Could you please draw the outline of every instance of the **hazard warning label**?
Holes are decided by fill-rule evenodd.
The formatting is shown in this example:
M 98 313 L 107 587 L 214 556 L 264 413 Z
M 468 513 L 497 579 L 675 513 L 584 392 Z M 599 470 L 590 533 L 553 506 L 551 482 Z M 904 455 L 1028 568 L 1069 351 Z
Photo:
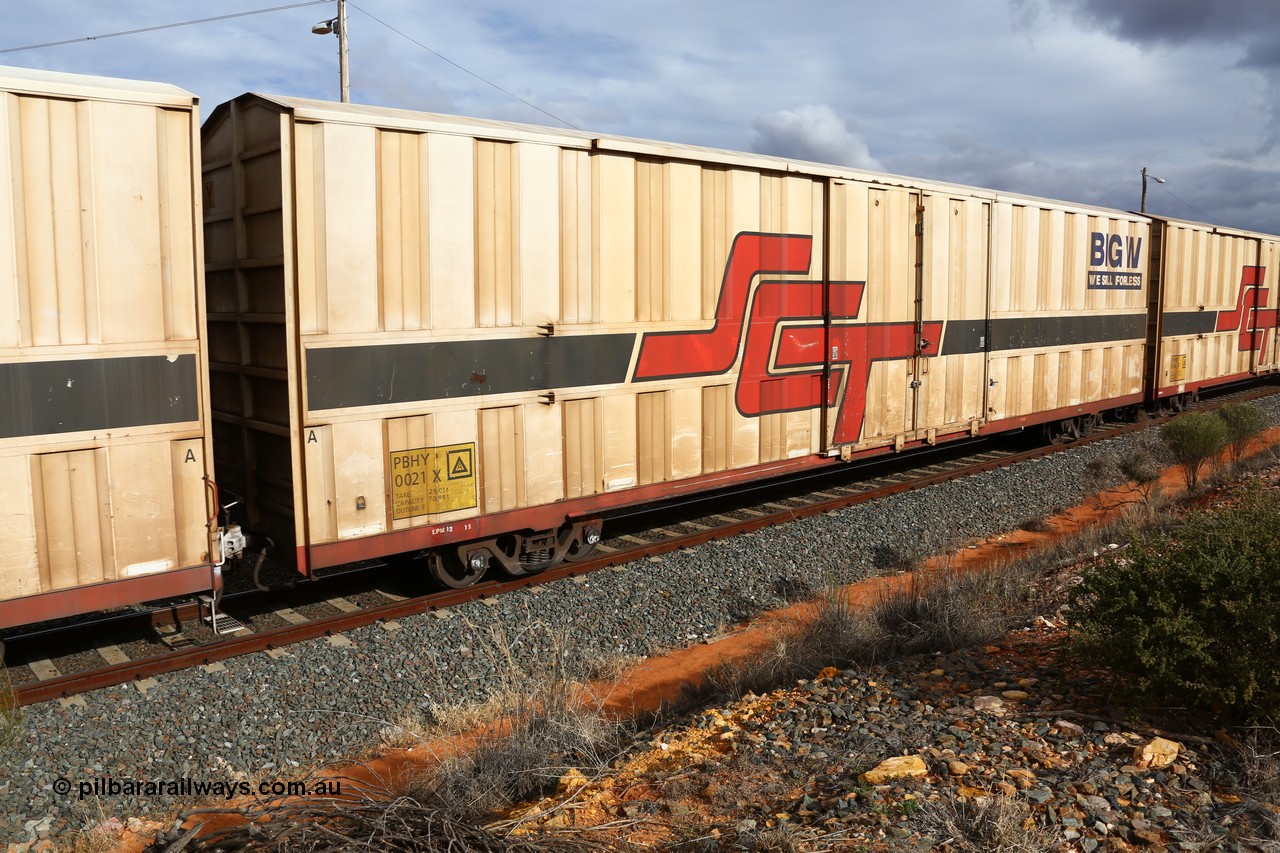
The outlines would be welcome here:
M 475 443 L 466 443 L 441 446 L 391 451 L 388 456 L 388 472 L 391 494 L 392 516 L 396 520 L 477 507 L 477 490 L 475 472 Z

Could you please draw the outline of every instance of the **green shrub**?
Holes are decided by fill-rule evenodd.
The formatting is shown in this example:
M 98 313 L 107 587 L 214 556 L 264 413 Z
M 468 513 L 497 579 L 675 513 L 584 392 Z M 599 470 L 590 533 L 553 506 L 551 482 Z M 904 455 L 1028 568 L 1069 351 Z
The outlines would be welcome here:
M 1191 412 L 1180 416 L 1161 427 L 1161 437 L 1177 464 L 1181 467 L 1188 489 L 1195 490 L 1201 471 L 1210 460 L 1223 450 L 1227 442 L 1227 428 L 1222 419 L 1214 414 L 1206 412 Z
M 1120 458 L 1118 465 L 1121 474 L 1134 484 L 1143 500 L 1149 500 L 1159 488 L 1159 479 L 1162 472 L 1160 461 L 1149 449 L 1143 446 L 1138 446 Z
M 1072 647 L 1079 659 L 1097 661 L 1107 666 L 1141 697 L 1212 710 L 1227 716 L 1260 717 L 1280 713 L 1280 496 L 1254 485 L 1238 505 L 1213 514 L 1197 513 L 1169 531 L 1158 531 L 1087 572 L 1071 596 L 1075 620 Z
M 1238 464 L 1251 440 L 1266 430 L 1269 424 L 1268 416 L 1255 405 L 1247 402 L 1225 404 L 1216 413 L 1226 427 L 1228 443 L 1233 464 Z

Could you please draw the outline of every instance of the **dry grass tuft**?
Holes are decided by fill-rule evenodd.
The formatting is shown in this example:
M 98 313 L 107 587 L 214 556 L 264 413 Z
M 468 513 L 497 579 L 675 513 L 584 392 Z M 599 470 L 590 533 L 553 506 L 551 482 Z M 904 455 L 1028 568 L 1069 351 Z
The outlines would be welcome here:
M 1249 727 L 1241 738 L 1224 747 L 1223 764 L 1230 768 L 1236 779 L 1228 780 L 1241 798 L 1235 823 L 1248 825 L 1251 836 L 1247 842 L 1258 849 L 1270 851 L 1280 851 L 1280 728 L 1272 724 Z
M 303 850 L 309 853 L 380 853 L 387 850 L 420 853 L 591 853 L 609 851 L 628 853 L 635 848 L 623 843 L 611 842 L 577 829 L 571 834 L 549 834 L 515 837 L 505 836 L 413 799 L 386 791 L 354 801 L 315 800 L 232 809 L 210 809 L 187 813 L 201 820 L 226 814 L 245 818 L 243 823 L 196 838 L 179 826 L 155 840 L 144 853 L 182 853 L 218 850 L 251 853 L 283 853 Z
M 959 571 L 949 565 L 930 573 L 917 573 L 904 590 L 879 597 L 870 607 L 860 625 L 859 643 L 855 651 L 857 662 L 867 664 L 912 654 L 953 651 L 994 640 L 1031 615 L 1035 609 L 1033 590 L 1034 575 L 1025 570 L 1025 564 L 1016 563 L 975 571 Z
M 1050 853 L 1059 849 L 1059 843 L 1051 831 L 1036 825 L 1027 805 L 1017 799 L 1001 795 L 967 798 L 949 794 L 938 800 L 927 802 L 918 815 L 923 831 L 937 839 L 937 849 L 957 853 L 989 853 L 994 850 L 1006 853 Z
M 7 668 L 0 661 L 0 755 L 14 747 L 25 731 L 25 715 L 16 703 L 16 695 Z

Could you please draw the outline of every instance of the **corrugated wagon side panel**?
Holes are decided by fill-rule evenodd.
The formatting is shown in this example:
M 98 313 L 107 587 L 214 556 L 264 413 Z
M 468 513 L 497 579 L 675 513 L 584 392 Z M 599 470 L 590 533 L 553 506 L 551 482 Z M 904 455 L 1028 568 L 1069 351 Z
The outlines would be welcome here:
M 525 429 L 522 406 L 505 406 L 497 408 L 486 408 L 479 411 L 479 441 L 480 503 L 483 511 L 492 513 L 519 508 L 525 503 Z
M 102 341 L 117 343 L 167 340 L 163 295 L 167 283 L 158 224 L 160 217 L 157 175 L 159 164 L 156 124 L 158 116 L 147 108 L 131 105 L 95 104 L 90 113 L 93 167 L 90 171 L 94 198 L 113 200 L 111 205 L 99 205 L 91 229 L 97 263 L 91 274 L 97 290 Z M 182 277 L 190 288 L 190 266 Z M 102 130 L 106 125 L 116 131 L 109 135 Z
M 599 398 L 566 401 L 562 407 L 564 452 L 564 477 L 565 497 L 569 499 L 584 497 L 598 493 L 602 489 L 601 462 L 601 403 Z
M 924 256 L 922 298 L 922 319 L 925 330 L 943 322 L 954 322 L 981 334 L 987 310 L 990 205 L 985 200 L 929 194 L 924 197 Z M 984 418 L 985 353 L 974 347 L 928 359 L 921 369 L 917 429 L 951 432 L 968 428 L 970 423 Z M 941 343 L 934 332 L 922 334 L 929 342 L 927 348 Z
M 0 536 L 0 627 L 204 588 L 212 584 L 209 562 L 208 419 L 201 303 L 203 292 L 194 159 L 197 151 L 194 99 L 171 94 L 155 99 L 151 84 L 121 84 L 100 101 L 73 75 L 47 75 L 41 92 L 27 85 L 0 94 L 0 469 L 5 472 L 0 498 L 5 536 Z
M 197 301 L 186 297 L 192 284 L 187 271 L 198 270 L 197 246 L 193 238 L 191 213 L 195 208 L 191 153 L 193 144 L 190 116 L 180 111 L 166 110 L 158 114 L 157 131 L 157 145 L 160 174 L 159 189 L 159 241 L 164 313 L 165 337 L 169 340 L 189 340 L 201 337 Z
M 318 206 L 317 243 L 325 246 L 327 321 L 324 326 L 331 333 L 372 333 L 379 329 L 379 302 L 376 259 L 379 238 L 376 213 L 375 132 L 373 128 L 328 124 L 324 126 L 324 159 L 315 164 L 321 171 L 314 178 L 324 186 L 323 204 Z
M 592 158 L 593 214 L 593 278 L 601 283 L 601 317 L 604 323 L 633 323 L 636 319 L 636 248 L 637 238 L 636 215 L 636 162 L 631 156 L 599 155 Z
M 381 327 L 386 330 L 420 330 L 429 326 L 426 266 L 428 245 L 427 234 L 425 135 L 384 130 L 377 134 L 378 214 L 379 255 L 377 267 L 381 314 Z
M 729 467 L 731 458 L 732 400 L 732 387 L 722 384 L 703 386 L 701 415 L 702 427 L 702 472 L 711 473 L 724 470 Z
M 0 144 L 7 143 L 8 150 L 0 158 L 0 347 L 16 347 L 21 344 L 23 325 L 21 321 L 23 312 L 21 294 L 23 287 L 21 233 L 19 229 L 20 215 L 19 201 L 20 185 L 14 178 L 15 173 L 21 174 L 20 150 L 15 150 L 14 137 L 18 127 L 15 115 L 19 101 L 18 96 L 7 94 L 0 97 Z
M 860 319 L 869 324 L 910 323 L 915 319 L 915 267 L 917 256 L 915 233 L 917 194 L 898 188 L 877 188 L 866 192 L 866 235 L 852 234 L 850 244 L 865 246 L 865 291 Z M 874 404 L 868 406 L 861 435 L 863 444 L 876 444 L 914 430 L 910 390 L 911 364 L 905 359 L 877 361 L 871 364 L 866 396 Z M 860 189 L 855 193 L 858 203 L 864 203 Z M 859 279 L 855 268 L 853 279 Z
M 385 493 L 385 455 L 383 426 L 380 419 L 334 423 L 331 430 L 334 465 L 334 505 L 339 539 L 360 537 L 384 532 L 388 529 Z
M 520 308 L 519 315 L 513 315 L 513 322 L 527 326 L 554 323 L 560 319 L 561 257 L 560 152 L 556 147 L 519 142 L 516 147 L 516 220 L 519 239 L 517 269 L 520 287 L 517 298 Z
M 701 169 L 694 164 L 676 162 L 664 164 L 665 177 L 663 204 L 666 224 L 664 268 L 670 307 L 669 319 L 684 322 L 700 320 L 703 316 L 701 271 L 704 248 L 701 237 L 704 212 L 701 203 Z
M 121 577 L 147 574 L 176 567 L 177 540 L 173 474 L 171 450 L 168 445 L 147 444 L 112 448 L 109 460 L 112 475 L 110 498 L 113 516 L 111 522 L 116 559 Z
M 1138 401 L 1141 396 L 1147 283 L 1143 278 L 1149 246 L 1149 226 L 1137 218 L 1101 217 L 1085 212 L 1002 202 L 996 204 L 988 370 L 991 383 L 988 396 L 988 420 L 1034 419 L 1040 416 L 1065 417 Z M 1097 259 L 1095 242 L 1101 240 L 1116 257 L 1115 265 Z
M 593 269 L 592 210 L 591 158 L 587 152 L 576 150 L 560 150 L 560 158 L 558 202 L 560 207 L 559 238 L 561 275 L 560 296 L 560 321 L 565 324 L 598 322 L 600 318 L 600 300 Z
M 41 531 L 36 514 L 37 499 L 23 501 L 4 501 L 4 512 L 0 514 L 0 541 L 7 546 L 0 549 L 0 600 L 16 598 L 36 594 L 48 586 L 42 583 L 38 544 L 38 537 Z M 25 457 L 0 457 L 0 474 L 7 489 L 12 489 L 25 495 L 35 496 L 31 460 Z
M 480 327 L 511 326 L 520 323 L 521 241 L 520 223 L 517 218 L 517 199 L 518 163 L 515 143 L 476 140 L 475 147 L 476 326 Z
M 669 391 L 651 391 L 636 395 L 637 425 L 637 464 L 639 485 L 645 485 L 667 481 L 671 476 L 671 408 Z
M 1263 296 L 1256 277 L 1261 240 L 1238 234 L 1221 233 L 1208 226 L 1163 221 L 1162 275 L 1165 298 L 1162 307 L 1160 352 L 1156 380 L 1165 395 L 1248 374 L 1266 354 L 1262 352 L 1263 338 L 1250 333 L 1258 318 L 1254 309 L 1276 304 L 1275 296 Z
M 295 244 L 294 277 L 297 305 L 297 332 L 301 335 L 325 333 L 329 330 L 327 243 L 323 238 L 325 197 L 327 191 L 323 182 L 316 179 L 324 159 L 324 136 L 322 127 L 311 123 L 293 122 L 292 127 L 294 138 L 292 169 L 295 177 L 292 218 Z
M 523 405 L 523 420 L 525 501 L 530 505 L 543 505 L 562 500 L 565 495 L 565 476 L 564 455 L 568 450 L 568 441 L 564 434 L 562 416 L 551 406 L 535 403 Z
M 1261 275 L 1263 283 L 1270 291 L 1267 303 L 1269 308 L 1280 310 L 1280 241 L 1269 238 L 1263 238 L 1260 243 L 1260 255 L 1258 263 L 1262 268 Z M 1280 367 L 1280 329 L 1272 329 L 1260 343 L 1257 364 L 1258 369 L 1269 372 Z
M 431 327 L 438 330 L 475 328 L 476 323 L 474 189 L 474 141 L 469 138 L 433 134 L 428 137 L 428 174 L 431 193 L 428 202 L 429 263 L 430 277 L 429 283 Z

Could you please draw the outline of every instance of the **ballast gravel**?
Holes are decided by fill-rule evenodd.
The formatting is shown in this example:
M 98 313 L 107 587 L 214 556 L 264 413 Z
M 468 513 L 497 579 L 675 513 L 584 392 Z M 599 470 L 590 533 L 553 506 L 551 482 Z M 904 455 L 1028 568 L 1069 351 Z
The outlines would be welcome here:
M 701 641 L 764 609 L 784 604 L 786 593 L 882 573 L 887 556 L 921 556 L 1006 530 L 1085 499 L 1092 491 L 1085 472 L 1090 462 L 1141 441 L 1139 432 L 1028 462 L 613 569 L 399 621 L 395 630 L 376 625 L 348 633 L 349 647 L 321 640 L 291 646 L 278 658 L 264 653 L 158 677 L 144 693 L 131 684 L 85 694 L 82 705 L 50 702 L 26 708 L 21 736 L 0 757 L 0 840 L 17 844 L 87 829 L 113 817 L 158 816 L 193 800 L 168 793 L 135 793 L 139 787 L 175 791 L 248 779 L 254 783 L 304 781 L 309 767 L 365 753 L 401 720 L 437 707 L 484 699 L 505 682 L 511 664 L 531 672 L 556 660 L 571 677 L 587 677 L 618 655 L 640 656 Z M 1274 422 L 1280 422 L 1280 397 L 1259 402 Z

